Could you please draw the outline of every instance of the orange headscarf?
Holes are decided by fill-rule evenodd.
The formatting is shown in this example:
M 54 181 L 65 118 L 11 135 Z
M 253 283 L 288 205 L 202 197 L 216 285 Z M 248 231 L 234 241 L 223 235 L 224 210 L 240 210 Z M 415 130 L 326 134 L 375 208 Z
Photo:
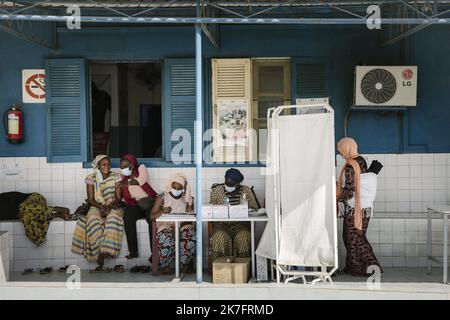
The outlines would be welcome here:
M 357 149 L 357 144 L 354 139 L 346 137 L 341 139 L 337 144 L 337 148 L 339 152 L 346 161 L 346 163 L 341 170 L 338 181 L 337 188 L 337 198 L 339 198 L 341 194 L 343 186 L 343 178 L 345 171 L 346 165 L 351 165 L 355 173 L 355 203 L 354 222 L 355 226 L 358 230 L 362 230 L 362 215 L 360 197 L 360 179 L 361 171 L 359 163 L 354 159 L 359 156 Z

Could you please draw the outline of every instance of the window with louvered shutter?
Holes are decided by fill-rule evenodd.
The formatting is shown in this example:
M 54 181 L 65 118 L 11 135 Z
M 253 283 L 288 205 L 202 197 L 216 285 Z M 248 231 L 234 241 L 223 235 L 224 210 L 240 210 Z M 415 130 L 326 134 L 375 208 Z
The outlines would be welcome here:
M 293 103 L 295 103 L 295 99 L 304 98 L 314 98 L 327 97 L 330 95 L 329 84 L 329 63 L 327 58 L 317 57 L 318 58 L 308 57 L 297 57 L 292 60 L 292 73 L 293 91 L 295 95 L 293 98 Z
M 168 126 L 165 130 L 166 160 L 172 161 L 171 157 L 172 149 L 181 141 L 171 141 L 172 133 L 177 129 L 185 129 L 190 133 L 191 141 L 190 157 L 192 162 L 194 159 L 194 126 L 196 114 L 196 91 L 195 68 L 195 59 L 167 59 L 164 63 L 164 98 L 163 105 L 164 113 L 166 117 L 165 122 Z
M 252 127 L 251 100 L 252 95 L 251 84 L 251 59 L 212 59 L 212 88 L 213 110 L 213 127 L 216 131 L 215 132 L 213 148 L 213 158 L 215 162 L 241 162 L 254 161 L 256 153 L 253 149 L 254 137 L 248 132 Z M 235 110 L 232 106 L 236 106 Z
M 86 69 L 84 59 L 49 59 L 45 61 L 46 73 L 46 97 L 47 119 L 47 156 L 49 162 L 78 162 L 87 161 L 88 140 L 87 127 Z

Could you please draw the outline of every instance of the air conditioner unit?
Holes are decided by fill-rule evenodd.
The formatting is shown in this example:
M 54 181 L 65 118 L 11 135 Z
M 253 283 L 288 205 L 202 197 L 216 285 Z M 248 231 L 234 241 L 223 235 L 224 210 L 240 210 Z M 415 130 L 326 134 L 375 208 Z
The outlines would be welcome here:
M 417 100 L 417 66 L 357 66 L 355 70 L 355 89 L 354 102 L 355 106 L 385 106 L 389 107 L 402 106 L 416 106 Z

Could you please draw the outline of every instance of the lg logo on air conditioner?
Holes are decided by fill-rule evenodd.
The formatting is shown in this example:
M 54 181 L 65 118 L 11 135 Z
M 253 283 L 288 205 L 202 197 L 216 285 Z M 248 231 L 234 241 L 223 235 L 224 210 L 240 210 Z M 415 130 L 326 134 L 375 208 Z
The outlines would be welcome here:
M 403 86 L 406 87 L 410 87 L 412 86 L 412 82 L 411 79 L 412 79 L 414 74 L 412 70 L 410 69 L 406 69 L 402 71 L 402 76 L 404 81 L 402 83 Z

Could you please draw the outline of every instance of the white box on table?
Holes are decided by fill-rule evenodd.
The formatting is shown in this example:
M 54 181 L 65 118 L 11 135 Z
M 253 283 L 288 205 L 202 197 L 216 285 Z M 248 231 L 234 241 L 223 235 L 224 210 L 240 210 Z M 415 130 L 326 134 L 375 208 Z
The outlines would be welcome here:
M 219 218 L 217 219 L 225 218 L 225 219 L 229 217 L 229 206 L 227 205 L 214 205 L 212 211 L 213 218 Z
M 237 205 L 233 205 L 229 207 L 229 217 L 232 218 L 248 218 L 248 205 L 246 204 L 241 204 Z
M 205 218 L 212 218 L 213 216 L 213 205 L 209 204 L 203 204 L 202 207 L 202 217 Z

